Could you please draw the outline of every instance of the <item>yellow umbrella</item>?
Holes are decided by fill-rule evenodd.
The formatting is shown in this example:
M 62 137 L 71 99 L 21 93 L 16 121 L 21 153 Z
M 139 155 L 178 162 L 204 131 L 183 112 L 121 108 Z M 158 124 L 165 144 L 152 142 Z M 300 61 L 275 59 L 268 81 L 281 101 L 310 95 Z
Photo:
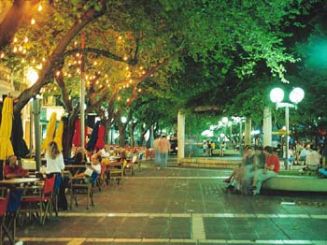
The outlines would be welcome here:
M 45 152 L 50 142 L 53 141 L 55 131 L 56 123 L 56 114 L 57 113 L 53 112 L 50 117 L 49 123 L 48 123 L 46 132 L 46 136 L 43 142 L 42 148 L 43 149 L 41 150 Z
M 62 138 L 64 129 L 64 125 L 63 121 L 60 121 L 58 128 L 56 130 L 55 136 L 54 140 L 57 144 L 60 152 L 62 152 Z
M 2 112 L 2 119 L 0 129 L 0 160 L 6 160 L 7 157 L 14 154 L 13 148 L 10 140 L 12 129 L 13 109 L 13 99 L 9 97 L 6 97 L 4 101 Z

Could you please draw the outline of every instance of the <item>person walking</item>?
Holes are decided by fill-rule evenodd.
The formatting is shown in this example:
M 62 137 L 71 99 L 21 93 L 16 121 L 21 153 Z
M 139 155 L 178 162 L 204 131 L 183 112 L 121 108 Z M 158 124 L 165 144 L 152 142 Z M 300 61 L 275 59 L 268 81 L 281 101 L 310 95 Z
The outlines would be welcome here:
M 166 135 L 162 135 L 158 142 L 159 160 L 161 168 L 162 167 L 166 167 L 167 165 L 168 157 L 168 153 L 170 149 L 170 144 L 167 138 L 166 139 Z
M 160 137 L 158 137 L 154 140 L 153 145 L 153 147 L 155 155 L 155 164 L 159 170 L 160 168 L 160 161 L 159 146 Z

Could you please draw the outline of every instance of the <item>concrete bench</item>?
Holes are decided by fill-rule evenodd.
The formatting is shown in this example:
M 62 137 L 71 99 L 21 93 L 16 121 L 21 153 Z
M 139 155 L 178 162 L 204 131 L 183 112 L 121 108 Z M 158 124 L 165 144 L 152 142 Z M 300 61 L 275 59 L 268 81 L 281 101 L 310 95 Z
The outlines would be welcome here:
M 325 178 L 320 178 L 316 176 L 288 176 L 278 175 L 280 176 L 273 177 L 269 179 L 264 183 L 262 188 L 266 189 L 275 190 L 292 191 L 315 192 L 327 192 L 327 179 Z

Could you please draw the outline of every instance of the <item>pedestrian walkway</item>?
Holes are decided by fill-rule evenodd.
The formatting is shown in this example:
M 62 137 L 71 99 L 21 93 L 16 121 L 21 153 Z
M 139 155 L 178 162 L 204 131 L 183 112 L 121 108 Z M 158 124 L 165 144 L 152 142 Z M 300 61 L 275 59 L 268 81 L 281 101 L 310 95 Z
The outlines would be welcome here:
M 43 227 L 37 224 L 18 229 L 18 237 L 26 244 L 137 244 L 281 244 L 327 244 L 327 234 L 325 230 L 327 222 L 327 196 L 318 194 L 313 196 L 302 194 L 284 194 L 265 195 L 253 197 L 225 193 L 222 179 L 230 174 L 230 170 L 214 170 L 171 167 L 157 171 L 152 163 L 148 163 L 142 171 L 133 176 L 126 177 L 120 185 L 111 185 L 100 192 L 94 193 L 95 206 L 87 210 L 83 204 L 86 200 L 80 200 L 80 206 L 59 214 L 59 218 L 50 220 Z

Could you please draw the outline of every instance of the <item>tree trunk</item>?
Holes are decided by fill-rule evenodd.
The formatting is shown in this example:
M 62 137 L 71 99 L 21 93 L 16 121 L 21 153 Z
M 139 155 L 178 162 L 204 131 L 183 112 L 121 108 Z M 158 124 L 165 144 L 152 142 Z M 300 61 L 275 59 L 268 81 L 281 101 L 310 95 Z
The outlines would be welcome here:
M 143 146 L 144 142 L 144 138 L 147 131 L 147 130 L 142 128 L 143 130 L 142 132 L 141 130 L 140 141 L 140 146 Z
M 131 123 L 130 128 L 130 144 L 133 148 L 135 145 L 135 139 L 134 134 L 136 125 L 135 123 Z
M 125 145 L 125 139 L 126 129 L 123 124 L 119 124 L 118 126 L 119 132 L 119 145 L 122 147 L 126 146 Z
M 38 93 L 43 86 L 50 82 L 50 79 L 58 62 L 62 62 L 63 55 L 66 48 L 74 37 L 88 24 L 96 18 L 102 15 L 103 13 L 98 12 L 93 9 L 89 9 L 91 10 L 86 11 L 82 17 L 74 23 L 74 24 L 61 39 L 52 53 L 45 64 L 39 75 L 39 77 L 35 84 L 29 88 L 25 90 L 19 95 L 17 103 L 15 104 L 14 111 L 19 112 L 27 104 L 30 99 Z

